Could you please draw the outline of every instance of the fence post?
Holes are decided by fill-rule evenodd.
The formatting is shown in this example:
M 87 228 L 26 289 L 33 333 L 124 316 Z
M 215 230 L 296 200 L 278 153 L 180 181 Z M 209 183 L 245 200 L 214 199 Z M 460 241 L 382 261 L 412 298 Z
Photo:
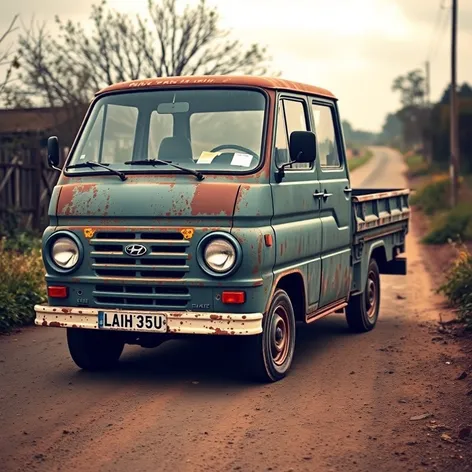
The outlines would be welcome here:
M 33 229 L 37 231 L 41 228 L 41 193 L 42 171 L 42 164 L 39 151 L 38 153 L 36 147 L 31 150 L 31 155 L 34 168 L 33 197 L 34 201 L 33 222 Z

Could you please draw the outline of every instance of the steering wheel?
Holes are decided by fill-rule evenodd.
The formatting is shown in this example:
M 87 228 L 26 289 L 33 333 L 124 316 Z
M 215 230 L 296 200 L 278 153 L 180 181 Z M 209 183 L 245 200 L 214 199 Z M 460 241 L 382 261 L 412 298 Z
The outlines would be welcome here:
M 249 154 L 258 159 L 259 157 L 256 153 L 249 149 L 243 146 L 231 144 L 223 144 L 213 148 L 210 152 L 215 152 L 220 151 L 224 149 L 235 149 Z

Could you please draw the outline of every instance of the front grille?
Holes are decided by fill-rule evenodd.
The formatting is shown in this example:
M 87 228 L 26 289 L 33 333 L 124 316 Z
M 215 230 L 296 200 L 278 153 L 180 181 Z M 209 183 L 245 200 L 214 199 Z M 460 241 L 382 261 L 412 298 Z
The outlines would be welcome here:
M 98 305 L 119 307 L 124 305 L 128 308 L 149 308 L 167 310 L 178 309 L 182 309 L 186 308 L 190 295 L 188 289 L 183 287 L 172 287 L 145 285 L 127 285 L 97 284 L 93 293 L 95 302 Z
M 108 277 L 131 277 L 143 280 L 159 279 L 176 279 L 184 277 L 189 270 L 187 249 L 190 244 L 180 232 L 141 232 L 105 231 L 96 233 L 90 242 L 92 249 L 91 253 L 92 267 L 97 276 Z M 127 254 L 124 249 L 131 244 L 143 245 L 148 251 L 141 257 L 134 257 Z

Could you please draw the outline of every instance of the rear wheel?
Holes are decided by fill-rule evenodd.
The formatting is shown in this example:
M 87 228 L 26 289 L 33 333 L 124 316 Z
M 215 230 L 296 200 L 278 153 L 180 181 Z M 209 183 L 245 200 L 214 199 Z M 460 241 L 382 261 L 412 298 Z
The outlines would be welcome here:
M 124 341 L 119 332 L 106 332 L 88 329 L 79 329 L 67 328 L 67 338 L 69 350 L 71 356 L 76 365 L 82 369 L 92 371 L 107 370 L 115 366 L 118 362 L 124 347 Z
M 380 305 L 380 275 L 378 266 L 375 259 L 371 259 L 369 263 L 367 280 L 364 290 L 361 294 L 351 298 L 346 309 L 346 318 L 350 329 L 355 332 L 366 332 L 372 330 L 375 326 L 378 318 Z
M 258 380 L 266 382 L 274 382 L 284 378 L 290 368 L 293 359 L 295 344 L 295 319 L 293 307 L 290 298 L 284 290 L 279 289 L 275 293 L 268 311 L 264 318 L 263 325 L 263 331 L 260 335 L 251 336 L 246 339 L 245 350 L 247 365 L 250 370 L 252 377 Z

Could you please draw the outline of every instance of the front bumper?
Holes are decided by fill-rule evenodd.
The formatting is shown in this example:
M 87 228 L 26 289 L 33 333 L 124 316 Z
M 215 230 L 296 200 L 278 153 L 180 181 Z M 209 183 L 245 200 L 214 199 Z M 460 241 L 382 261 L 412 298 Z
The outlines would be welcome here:
M 244 314 L 180 312 L 165 312 L 159 311 L 158 313 L 166 316 L 167 333 L 191 334 L 248 335 L 254 335 L 262 332 L 262 313 L 256 313 Z M 44 326 L 70 328 L 99 329 L 98 320 L 99 309 L 91 308 L 63 307 L 55 307 L 43 305 L 35 305 L 36 316 L 35 325 Z M 119 309 L 115 310 L 106 309 L 106 311 L 121 314 L 143 314 L 139 311 Z M 121 331 L 131 331 L 123 328 Z M 146 330 L 147 333 L 153 330 Z

